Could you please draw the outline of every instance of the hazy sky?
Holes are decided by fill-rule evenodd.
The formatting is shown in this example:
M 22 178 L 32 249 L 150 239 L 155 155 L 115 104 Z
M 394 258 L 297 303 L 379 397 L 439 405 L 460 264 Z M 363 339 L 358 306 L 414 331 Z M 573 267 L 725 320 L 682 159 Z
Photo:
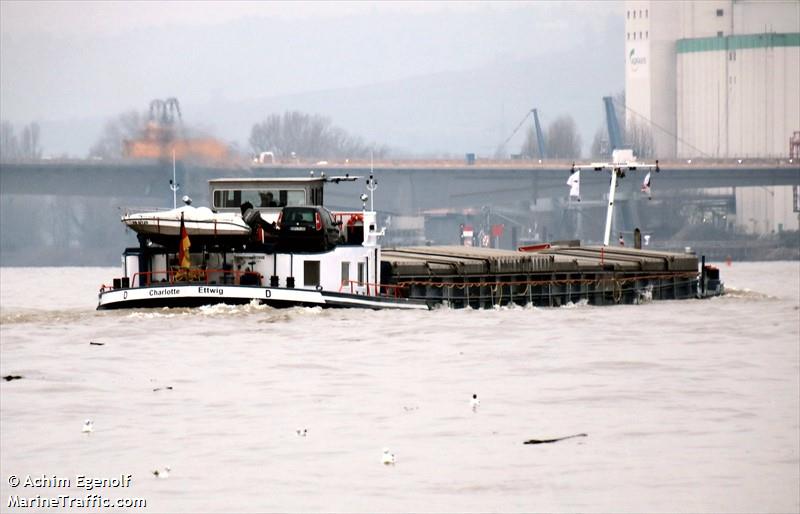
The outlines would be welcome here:
M 343 89 L 478 68 L 511 61 L 524 61 L 583 46 L 595 38 L 598 45 L 607 44 L 611 20 L 621 18 L 622 2 L 162 2 L 86 2 L 6 1 L 0 2 L 0 116 L 17 124 L 36 120 L 42 123 L 105 119 L 131 109 L 144 110 L 152 98 L 178 97 L 184 106 L 198 106 L 194 111 L 207 113 L 226 104 L 285 95 Z M 50 133 L 51 146 L 61 147 Z M 213 120 L 195 120 L 213 127 Z M 242 120 L 243 127 L 251 125 L 255 120 Z

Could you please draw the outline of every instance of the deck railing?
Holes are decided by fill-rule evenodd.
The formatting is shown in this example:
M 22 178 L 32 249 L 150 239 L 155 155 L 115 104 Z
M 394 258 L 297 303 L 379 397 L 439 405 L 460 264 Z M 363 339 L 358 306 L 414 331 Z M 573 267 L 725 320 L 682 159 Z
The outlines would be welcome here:
M 251 285 L 261 285 L 263 278 L 263 274 L 251 271 L 243 271 L 224 269 L 178 268 L 179 269 L 162 270 L 134 273 L 130 283 L 147 286 L 160 283 L 170 284 L 191 283 L 202 283 L 209 284 L 214 280 L 220 284 Z
M 382 284 L 368 282 L 355 280 L 343 280 L 338 291 L 342 292 L 345 287 L 349 285 L 349 290 L 350 294 L 355 294 L 355 286 L 363 287 L 366 286 L 366 296 L 372 296 L 374 291 L 376 296 L 399 298 L 405 297 L 402 293 L 406 286 L 402 285 Z

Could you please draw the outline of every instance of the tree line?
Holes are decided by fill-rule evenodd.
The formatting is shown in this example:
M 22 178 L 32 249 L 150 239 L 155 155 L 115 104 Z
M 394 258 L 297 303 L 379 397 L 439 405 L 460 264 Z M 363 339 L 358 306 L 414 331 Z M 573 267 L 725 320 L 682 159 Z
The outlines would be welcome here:
M 333 125 L 330 118 L 319 115 L 312 115 L 296 111 L 287 111 L 282 114 L 272 114 L 252 127 L 249 142 L 251 149 L 255 155 L 268 151 L 273 153 L 277 158 L 297 157 L 302 158 L 362 158 L 369 157 L 371 153 L 376 157 L 384 157 L 389 151 L 386 146 L 365 143 L 362 138 L 348 134 L 344 129 Z
M 0 122 L 0 160 L 6 162 L 39 160 L 42 155 L 42 149 L 40 139 L 40 128 L 38 123 L 34 122 L 24 125 L 20 134 L 16 135 L 14 125 L 8 121 L 4 120 Z
M 248 142 L 252 154 L 258 155 L 262 152 L 272 152 L 278 158 L 324 159 L 331 158 L 362 158 L 369 157 L 371 153 L 376 157 L 385 157 L 389 151 L 385 145 L 366 144 L 362 138 L 350 134 L 342 128 L 333 125 L 331 119 L 320 115 L 313 115 L 296 111 L 287 111 L 282 114 L 271 114 L 252 126 Z M 127 111 L 108 121 L 105 125 L 100 136 L 90 149 L 89 156 L 107 159 L 121 158 L 124 154 L 124 141 L 142 138 L 150 118 L 145 112 Z M 182 123 L 173 127 L 179 137 L 189 137 L 200 134 L 199 130 L 194 129 Z M 233 153 L 240 153 L 235 144 L 230 144 Z
M 263 152 L 272 152 L 277 159 L 356 159 L 370 157 L 383 158 L 390 154 L 389 146 L 366 142 L 360 137 L 352 135 L 342 128 L 334 125 L 329 117 L 297 111 L 286 111 L 281 114 L 270 114 L 252 126 L 248 140 L 250 153 L 257 156 Z M 562 115 L 553 120 L 543 132 L 544 149 L 539 147 L 534 127 L 528 127 L 518 157 L 533 159 L 577 159 L 581 157 L 582 143 L 576 123 L 570 115 Z M 132 110 L 120 114 L 106 123 L 98 138 L 89 150 L 89 157 L 108 159 L 116 159 L 124 156 L 125 141 L 142 138 L 152 115 Z M 10 121 L 0 123 L 0 161 L 40 160 L 42 153 L 40 126 L 34 122 L 24 126 L 18 135 Z M 626 144 L 638 157 L 651 158 L 654 152 L 652 132 L 645 124 L 632 119 L 626 124 L 624 91 L 614 96 L 617 117 Z M 595 134 L 590 151 L 592 158 L 611 156 L 605 124 Z M 189 137 L 200 132 L 182 124 L 173 127 L 179 137 Z M 233 154 L 243 154 L 234 143 L 229 146 Z M 501 146 L 495 156 L 504 158 L 505 150 Z

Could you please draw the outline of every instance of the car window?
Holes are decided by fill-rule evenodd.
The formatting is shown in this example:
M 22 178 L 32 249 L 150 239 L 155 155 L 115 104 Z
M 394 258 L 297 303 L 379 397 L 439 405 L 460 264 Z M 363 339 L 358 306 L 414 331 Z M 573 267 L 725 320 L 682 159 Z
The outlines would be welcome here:
M 314 215 L 314 211 L 304 210 L 297 210 L 293 209 L 288 212 L 286 216 L 286 220 L 291 223 L 315 223 Z

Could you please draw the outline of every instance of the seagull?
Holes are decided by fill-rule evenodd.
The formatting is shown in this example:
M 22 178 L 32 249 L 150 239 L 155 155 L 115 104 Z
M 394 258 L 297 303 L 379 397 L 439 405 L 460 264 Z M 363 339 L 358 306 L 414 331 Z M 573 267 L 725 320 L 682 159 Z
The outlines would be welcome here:
M 474 413 L 475 413 L 480 405 L 480 401 L 477 397 L 477 394 L 473 394 L 471 401 L 471 407 Z
M 82 432 L 85 433 L 92 433 L 94 429 L 93 426 L 93 421 L 90 419 L 86 419 L 82 428 Z
M 390 452 L 388 448 L 384 448 L 383 451 L 382 460 L 382 464 L 387 465 L 395 465 L 396 459 L 394 454 Z
M 303 429 L 298 428 L 297 430 L 296 428 L 296 434 L 301 437 L 306 437 L 307 435 L 307 428 L 301 428 Z
M 157 470 L 152 471 L 153 475 L 157 478 L 161 478 L 165 479 L 169 477 L 171 469 L 170 467 L 166 466 L 164 468 L 160 470 L 156 469 Z

